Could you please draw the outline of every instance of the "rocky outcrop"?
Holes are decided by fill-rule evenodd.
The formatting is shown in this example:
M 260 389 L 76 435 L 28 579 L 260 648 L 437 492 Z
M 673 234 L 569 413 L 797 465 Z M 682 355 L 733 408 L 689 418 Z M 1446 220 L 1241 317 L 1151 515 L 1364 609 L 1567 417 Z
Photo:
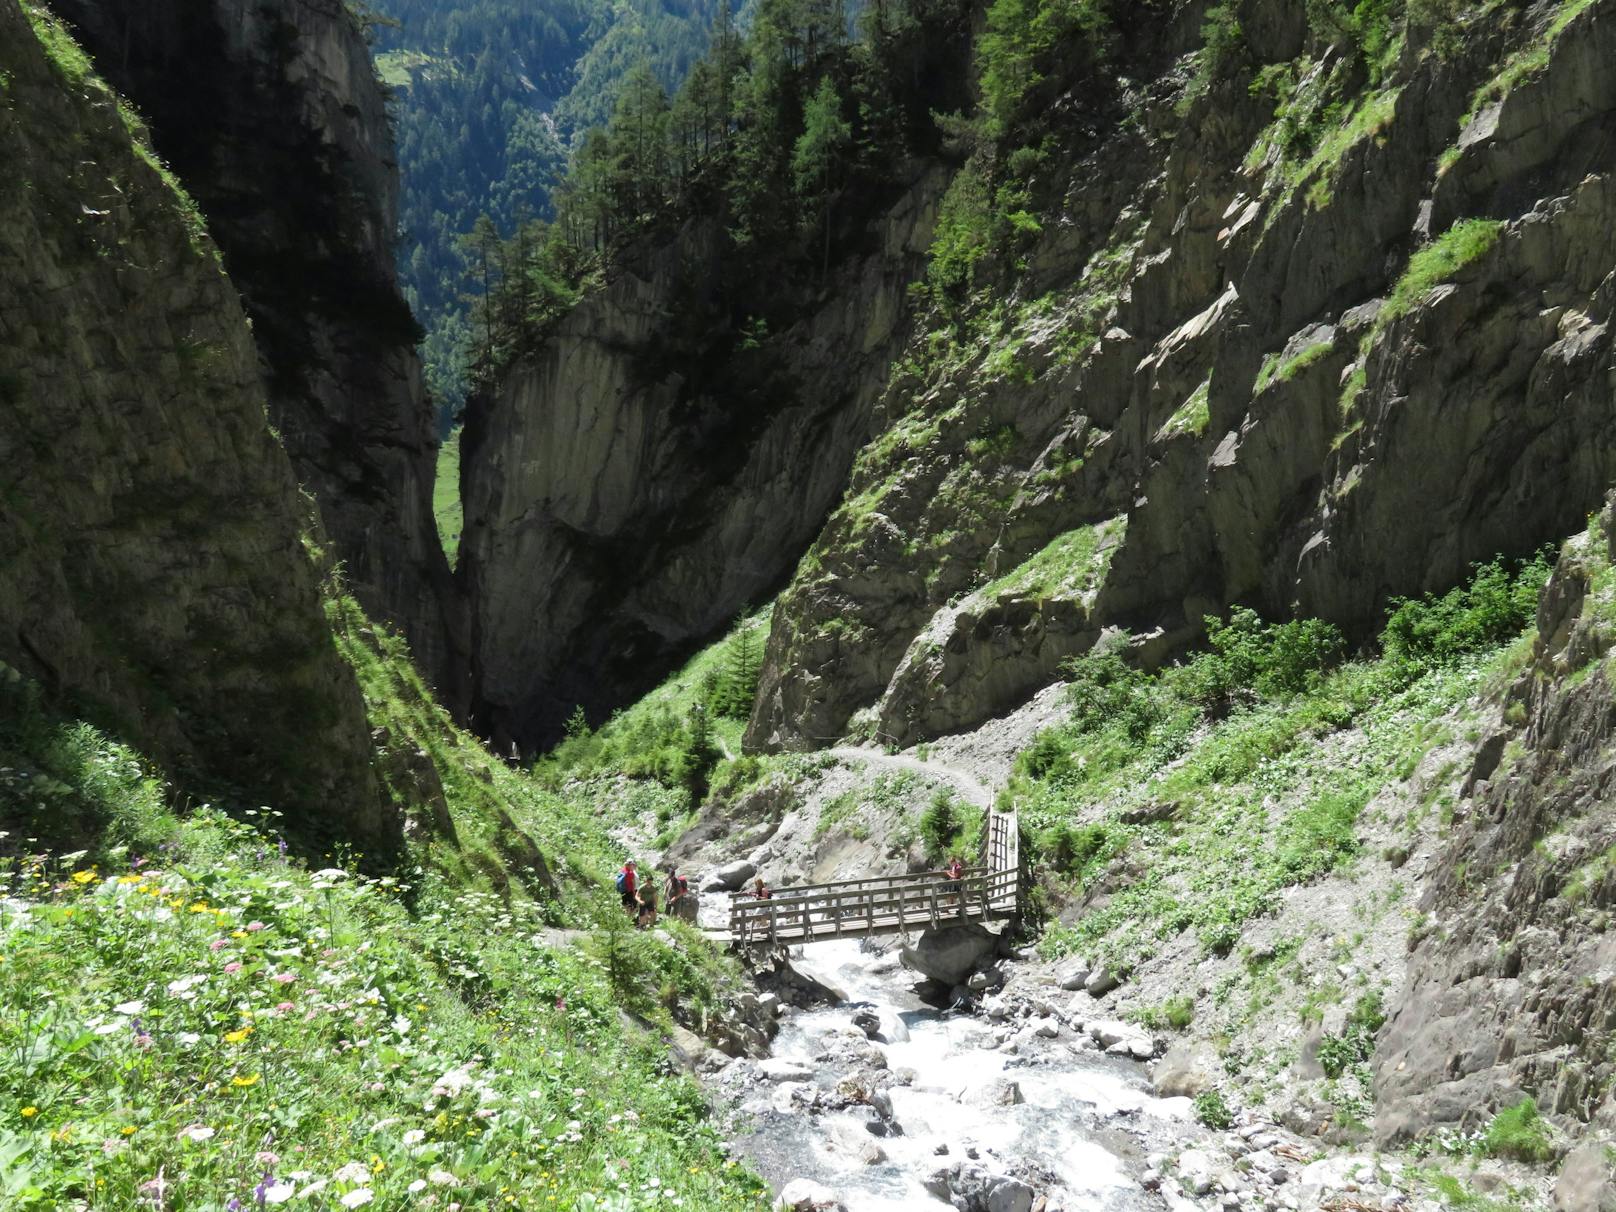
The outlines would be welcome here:
M 382 840 L 387 831 L 369 768 L 364 704 L 322 614 L 319 574 L 307 549 L 321 537 L 284 452 L 269 431 L 255 349 L 240 303 L 193 206 L 166 178 L 139 138 L 138 122 L 87 69 L 63 33 L 54 34 L 48 58 L 15 0 L 2 0 L 0 18 L 0 298 L 0 658 L 42 684 L 57 704 L 69 705 L 159 759 L 175 782 L 206 797 L 220 789 L 251 788 L 252 803 L 275 802 L 305 831 Z
M 1065 201 L 1007 290 L 1016 314 L 976 333 L 977 345 L 932 371 L 918 344 L 882 399 L 882 435 L 860 455 L 844 499 L 778 604 L 749 744 L 802 749 L 863 727 L 902 744 L 975 724 L 1057 677 L 1059 664 L 1113 627 L 1130 633 L 1141 661 L 1158 661 L 1199 634 L 1203 614 L 1243 603 L 1271 617 L 1316 614 L 1360 635 L 1375 629 L 1389 597 L 1451 586 L 1475 560 L 1525 552 L 1577 529 L 1616 475 L 1612 364 L 1611 131 L 1616 128 L 1616 4 L 1525 4 L 1502 24 L 1456 24 L 1437 54 L 1431 30 L 1412 28 L 1380 81 L 1294 9 L 1250 0 L 1240 6 L 1247 63 L 1178 115 L 1179 88 L 1198 10 L 1123 52 L 1127 67 L 1067 149 Z M 1126 532 L 1084 600 L 1040 599 L 1005 577 L 1054 543 L 1114 517 Z M 1334 101 L 1344 116 L 1294 145 L 1295 123 Z M 1250 87 L 1265 65 L 1284 76 L 1278 110 Z
M 420 333 L 398 288 L 393 266 L 398 184 L 385 102 L 358 22 L 342 0 L 207 0 L 62 0 L 52 6 L 73 23 L 102 73 L 149 120 L 156 148 L 200 205 L 250 317 L 274 421 L 302 484 L 313 493 L 348 581 L 367 611 L 402 628 L 418 660 L 451 701 L 463 700 L 465 662 L 449 569 L 439 544 L 430 504 L 437 443 L 415 347 Z
M 1596 528 L 1567 545 L 1539 607 L 1537 640 L 1529 666 L 1508 695 L 1521 725 L 1496 744 L 1479 745 L 1468 810 L 1424 899 L 1403 994 L 1379 1038 L 1376 1055 L 1377 1137 L 1384 1143 L 1402 1143 L 1438 1128 L 1472 1129 L 1531 1094 L 1545 1115 L 1576 1131 L 1586 1149 L 1609 1149 L 1616 1137 L 1616 942 L 1607 929 L 1616 894 L 1616 814 L 1608 789 L 1616 755 L 1616 696 L 1606 655 L 1616 635 L 1616 575 L 1612 563 L 1616 510 L 1608 506 Z M 1599 1183 L 1585 1183 L 1586 1155 L 1567 1162 L 1569 1206 L 1602 1207 Z
M 710 301 L 725 271 L 721 232 L 695 224 L 672 243 L 623 269 L 565 320 L 540 354 L 515 368 L 494 398 L 473 405 L 462 447 L 466 516 L 461 571 L 471 607 L 478 724 L 502 743 L 554 737 L 576 704 L 595 718 L 654 684 L 675 657 L 771 592 L 799 558 L 842 488 L 853 454 L 868 437 L 870 411 L 903 335 L 907 286 L 922 265 L 942 181 L 924 173 L 875 226 L 874 248 L 844 261 L 825 290 L 805 291 L 792 326 L 761 342 L 743 336 Z M 764 300 L 775 292 L 754 282 L 739 288 Z

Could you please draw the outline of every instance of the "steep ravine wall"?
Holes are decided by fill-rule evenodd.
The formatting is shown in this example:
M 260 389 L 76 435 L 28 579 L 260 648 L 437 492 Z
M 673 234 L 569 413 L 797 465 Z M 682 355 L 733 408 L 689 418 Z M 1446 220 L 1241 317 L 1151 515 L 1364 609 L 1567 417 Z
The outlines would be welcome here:
M 1462 818 L 1421 903 L 1403 994 L 1379 1038 L 1375 1061 L 1378 1140 L 1400 1145 L 1435 1128 L 1474 1130 L 1527 1095 L 1579 1136 L 1562 1169 L 1556 1206 L 1590 1212 L 1616 1203 L 1616 943 L 1608 927 L 1616 897 L 1616 814 L 1610 787 L 1616 752 L 1616 701 L 1607 654 L 1616 635 L 1615 510 L 1609 505 L 1595 526 L 1567 545 L 1539 607 L 1538 634 L 1531 662 L 1507 696 L 1506 726 L 1478 744 Z
M 56 704 L 96 720 L 157 758 L 180 788 L 203 795 L 233 787 L 281 807 L 303 831 L 382 841 L 388 832 L 371 774 L 364 702 L 322 614 L 319 574 L 305 546 L 320 534 L 285 453 L 270 432 L 256 352 L 238 297 L 198 216 L 130 135 L 135 123 L 64 38 L 49 60 L 15 0 L 0 0 L 0 249 L 0 659 L 42 685 Z
M 1142 660 L 1156 660 L 1198 634 L 1202 614 L 1241 602 L 1272 616 L 1318 614 L 1360 634 L 1372 631 L 1389 597 L 1454 584 L 1473 560 L 1526 551 L 1576 530 L 1616 476 L 1616 380 L 1610 326 L 1616 251 L 1610 240 L 1616 147 L 1616 2 L 1513 4 L 1441 31 L 1414 28 L 1379 83 L 1344 71 L 1342 51 L 1308 29 L 1302 7 L 1252 0 L 1238 5 L 1247 62 L 1184 109 L 1179 100 L 1201 13 L 1181 6 L 1179 27 L 1133 49 L 1111 96 L 1091 101 L 1093 136 L 1070 147 L 1066 199 L 1007 296 L 1017 322 L 948 367 L 895 375 L 881 406 L 887 431 L 859 457 L 845 498 L 778 604 L 749 744 L 811 749 L 853 727 L 901 744 L 969 726 L 1027 698 L 1109 628 L 1129 632 Z M 1344 102 L 1338 123 L 1300 155 L 1284 149 L 1284 114 L 1250 85 L 1262 66 L 1291 63 L 1291 114 L 1334 97 Z M 1064 536 L 1107 523 L 1104 559 L 1063 579 L 1014 573 Z M 1120 282 L 1100 290 L 1106 267 L 1122 264 Z
M 503 747 L 514 739 L 526 747 L 555 736 L 576 704 L 594 720 L 652 686 L 691 645 L 769 595 L 789 573 L 842 490 L 853 454 L 868 438 L 870 411 L 904 331 L 906 288 L 922 267 L 942 179 L 925 172 L 875 226 L 874 248 L 844 262 L 791 326 L 753 348 L 743 348 L 726 319 L 708 303 L 723 268 L 721 238 L 699 223 L 586 301 L 564 321 L 541 354 L 515 368 L 494 398 L 474 404 L 462 442 L 465 519 L 460 572 L 471 609 L 478 727 Z
M 52 7 L 70 20 L 104 76 L 148 118 L 156 147 L 199 203 L 252 322 L 272 415 L 303 485 L 313 493 L 345 574 L 366 610 L 401 627 L 421 664 L 453 705 L 464 703 L 466 662 L 451 577 L 430 510 L 436 439 L 415 346 L 419 333 L 394 276 L 398 181 L 385 99 L 357 21 L 342 0 L 213 0 L 202 4 L 163 0 L 56 0 Z

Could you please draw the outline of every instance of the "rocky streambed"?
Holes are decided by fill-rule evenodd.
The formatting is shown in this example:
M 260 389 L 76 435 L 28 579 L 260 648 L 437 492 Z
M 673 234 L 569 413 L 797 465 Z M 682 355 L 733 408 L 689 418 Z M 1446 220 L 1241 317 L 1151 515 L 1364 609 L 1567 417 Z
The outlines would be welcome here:
M 953 1208 L 961 1212 L 1092 1212 L 1334 1209 L 1433 1212 L 1442 1205 L 1419 1195 L 1415 1174 L 1396 1159 L 1336 1152 L 1253 1114 L 1238 1115 L 1226 1131 L 1212 1131 L 1197 1123 L 1189 1097 L 1158 1095 L 1173 1058 L 1160 1058 L 1165 1043 L 1132 1024 L 1091 1016 L 1098 1007 L 1087 994 L 1064 992 L 1033 965 L 999 962 L 994 983 L 1008 970 L 1007 986 L 962 1005 L 942 1009 L 922 1001 L 895 948 L 840 940 L 792 950 L 790 966 L 808 984 L 837 993 L 837 1003 L 803 1010 L 770 995 L 763 1004 L 778 1011 L 779 1027 L 769 1058 L 711 1059 L 703 1080 L 729 1117 L 733 1146 L 776 1188 L 776 1208 L 884 1212 Z

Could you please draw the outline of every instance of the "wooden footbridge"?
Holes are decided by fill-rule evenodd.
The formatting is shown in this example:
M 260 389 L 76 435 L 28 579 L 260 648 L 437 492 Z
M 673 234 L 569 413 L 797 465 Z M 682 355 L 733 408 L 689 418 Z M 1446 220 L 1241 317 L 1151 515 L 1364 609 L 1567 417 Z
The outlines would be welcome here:
M 966 924 L 1008 920 L 1018 915 L 1021 877 L 1019 843 L 1015 814 L 990 812 L 987 834 L 978 866 L 968 867 L 960 880 L 938 870 L 776 889 L 764 900 L 742 891 L 731 896 L 728 942 L 739 947 L 779 947 L 824 940 L 898 934 Z

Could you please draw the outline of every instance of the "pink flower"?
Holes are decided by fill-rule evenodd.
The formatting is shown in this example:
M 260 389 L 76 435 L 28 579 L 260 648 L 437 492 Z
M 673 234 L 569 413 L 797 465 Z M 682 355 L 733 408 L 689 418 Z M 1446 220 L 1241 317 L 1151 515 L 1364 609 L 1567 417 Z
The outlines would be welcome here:
M 228 944 L 228 940 L 221 938 L 213 941 L 210 945 L 210 950 L 216 952 L 225 948 Z
M 241 962 L 232 962 L 225 965 L 223 971 L 229 975 L 237 972 L 242 968 Z
M 260 921 L 254 920 L 246 925 L 245 929 L 249 932 L 257 932 L 266 929 L 265 924 Z
M 289 1001 L 283 1001 L 277 1004 L 275 1008 L 277 1012 L 284 1013 L 289 1012 L 295 1008 L 294 1003 Z
M 297 978 L 296 974 L 288 972 L 283 972 L 275 975 L 272 979 L 277 983 L 285 985 L 295 982 Z

